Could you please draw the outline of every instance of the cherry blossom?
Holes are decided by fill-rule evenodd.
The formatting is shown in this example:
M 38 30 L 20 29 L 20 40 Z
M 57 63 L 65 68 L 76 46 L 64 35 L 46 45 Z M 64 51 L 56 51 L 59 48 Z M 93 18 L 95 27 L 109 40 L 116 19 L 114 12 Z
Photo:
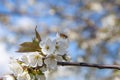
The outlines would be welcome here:
M 67 51 L 66 52 L 67 46 L 64 42 L 60 41 L 58 41 L 57 43 L 56 41 L 55 50 L 55 54 L 62 55 L 64 55 Z
M 29 76 L 28 72 L 24 72 L 20 74 L 19 74 L 17 78 L 17 80 L 31 80 L 30 75 Z
M 44 39 L 38 43 L 37 43 L 40 46 L 37 46 L 38 50 L 37 50 L 34 52 L 25 53 L 18 59 L 11 59 L 10 63 L 9 65 L 13 75 L 11 78 L 10 76 L 4 77 L 4 80 L 46 80 L 45 73 L 45 72 L 55 70 L 57 69 L 57 62 L 60 61 L 69 61 L 70 59 L 67 54 L 68 42 L 69 42 L 67 38 L 62 34 L 57 33 L 56 38 L 57 39 L 52 40 L 49 38 Z M 26 42 L 21 45 L 23 48 L 27 46 L 28 45 L 32 45 L 34 46 L 37 47 L 35 46 L 37 44 L 35 42 L 32 43 L 30 42 Z M 29 47 L 25 48 L 26 49 Z M 34 49 L 33 47 L 32 49 Z M 37 35 L 38 37 L 38 34 Z M 34 44 L 35 43 L 35 45 Z
M 48 54 L 48 55 L 53 53 L 55 49 L 55 44 L 51 39 L 47 38 L 46 39 L 41 41 L 40 44 L 41 49 L 42 47 L 42 51 L 44 54 Z
M 42 62 L 42 56 L 37 52 L 33 52 L 35 53 L 31 53 L 28 55 L 29 65 L 33 67 L 40 66 L 42 66 L 43 62 L 42 64 L 43 60 Z
M 22 73 L 23 72 L 23 68 L 22 67 L 18 62 L 17 60 L 13 59 L 11 59 L 10 64 L 9 63 L 10 68 L 14 75 L 17 75 Z
M 56 70 L 57 68 L 57 63 L 56 56 L 54 55 L 49 55 L 51 56 L 47 56 L 49 57 L 45 59 L 44 62 L 47 66 L 48 69 L 51 70 L 49 69 Z

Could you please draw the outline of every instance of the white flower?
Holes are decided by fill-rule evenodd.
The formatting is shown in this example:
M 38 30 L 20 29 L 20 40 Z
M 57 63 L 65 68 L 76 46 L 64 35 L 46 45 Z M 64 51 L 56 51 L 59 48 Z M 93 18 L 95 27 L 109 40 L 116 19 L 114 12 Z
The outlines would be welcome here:
M 5 75 L 3 78 L 3 80 L 15 80 L 15 78 L 11 75 Z
M 45 66 L 43 66 L 39 69 L 43 72 L 47 71 L 47 67 Z
M 38 80 L 46 80 L 46 79 L 45 75 L 38 75 L 37 73 L 36 78 Z
M 22 73 L 17 76 L 17 80 L 31 80 L 30 75 L 29 76 L 28 72 L 24 72 Z
M 24 65 L 28 66 L 29 65 L 28 56 L 29 55 L 22 55 L 21 60 L 23 63 L 24 61 Z
M 17 75 L 22 73 L 23 71 L 23 69 L 21 65 L 19 64 L 17 60 L 11 59 L 11 60 L 9 65 L 11 70 L 16 77 Z
M 29 65 L 33 67 L 40 66 L 42 66 L 43 62 L 42 60 L 42 56 L 37 52 L 36 52 L 29 54 L 28 58 L 29 62 Z
M 40 44 L 41 49 L 42 47 L 42 51 L 44 54 L 48 54 L 48 55 L 53 53 L 55 49 L 55 41 L 54 43 L 51 39 L 47 38 L 46 39 L 41 41 Z
M 56 55 L 56 60 L 59 61 L 63 61 L 63 60 L 62 56 Z
M 57 68 L 57 64 L 56 55 L 49 55 L 48 58 L 45 59 L 44 62 L 49 70 L 56 70 Z
M 67 53 L 66 48 L 67 50 L 67 44 L 66 46 L 65 42 L 59 41 L 57 41 L 55 47 L 55 54 L 63 55 Z

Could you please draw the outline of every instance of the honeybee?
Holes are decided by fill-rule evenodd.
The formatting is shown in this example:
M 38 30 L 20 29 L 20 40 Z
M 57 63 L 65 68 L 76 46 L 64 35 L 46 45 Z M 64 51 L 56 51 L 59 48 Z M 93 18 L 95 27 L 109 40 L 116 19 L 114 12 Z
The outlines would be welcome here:
M 68 36 L 62 33 L 60 33 L 60 37 L 66 39 L 68 38 Z

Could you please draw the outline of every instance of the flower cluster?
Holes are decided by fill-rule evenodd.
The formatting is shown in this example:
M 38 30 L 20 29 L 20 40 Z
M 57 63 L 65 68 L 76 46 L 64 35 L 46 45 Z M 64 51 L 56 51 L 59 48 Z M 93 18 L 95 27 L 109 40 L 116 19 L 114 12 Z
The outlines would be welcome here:
M 21 44 L 22 48 L 20 48 L 18 52 L 28 52 L 23 54 L 22 55 L 19 59 L 14 59 L 12 58 L 9 65 L 10 65 L 10 68 L 12 72 L 12 76 L 13 76 L 12 80 L 46 80 L 45 73 L 47 71 L 56 70 L 57 68 L 57 62 L 59 61 L 63 62 L 61 61 L 69 61 L 70 59 L 68 55 L 67 54 L 68 43 L 68 39 L 66 35 L 59 33 L 57 33 L 56 38 L 57 39 L 52 40 L 49 38 L 48 38 L 41 40 L 41 39 L 37 31 L 36 32 L 36 38 L 32 41 L 34 42 L 29 42 Z M 9 80 L 6 78 L 5 76 L 5 80 Z

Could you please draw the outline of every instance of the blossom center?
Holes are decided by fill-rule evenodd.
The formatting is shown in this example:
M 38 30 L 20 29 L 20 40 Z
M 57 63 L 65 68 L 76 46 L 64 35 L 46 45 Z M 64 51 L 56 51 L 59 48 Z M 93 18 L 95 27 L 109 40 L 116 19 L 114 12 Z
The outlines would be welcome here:
M 58 51 L 59 47 L 57 44 L 55 47 Z
M 51 54 L 50 59 L 55 59 L 55 57 L 56 56 L 52 55 Z
M 44 47 L 47 49 L 45 50 L 49 50 L 49 46 Z
M 35 59 L 39 59 L 40 57 L 41 56 L 37 55 L 36 54 Z

